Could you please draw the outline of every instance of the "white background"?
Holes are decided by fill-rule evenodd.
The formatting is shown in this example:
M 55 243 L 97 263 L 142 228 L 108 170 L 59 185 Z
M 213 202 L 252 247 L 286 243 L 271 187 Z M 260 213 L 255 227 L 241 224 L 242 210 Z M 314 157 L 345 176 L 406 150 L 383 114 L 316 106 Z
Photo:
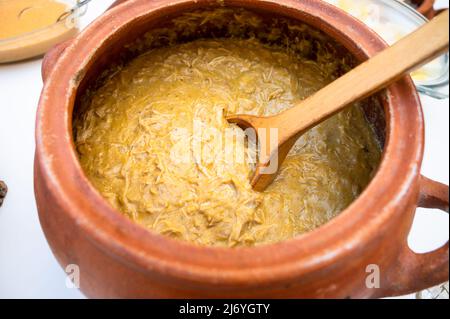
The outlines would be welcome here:
M 50 250 L 40 226 L 36 209 L 33 188 L 34 127 L 35 114 L 42 85 L 40 70 L 41 59 L 0 66 L 0 179 L 7 183 L 9 191 L 4 204 L 0 211 L 0 298 L 84 298 L 78 290 L 66 288 L 65 273 L 57 263 Z M 449 100 L 438 101 L 427 97 L 422 97 L 426 123 L 426 148 L 422 173 L 431 178 L 449 184 Z M 437 211 L 430 211 L 419 209 L 410 236 L 410 245 L 415 251 L 422 252 L 432 250 L 444 244 L 449 238 L 449 226 L 448 215 Z M 90 5 L 87 13 L 82 20 L 82 26 L 86 25 L 107 8 L 113 0 L 94 0 Z M 439 5 L 448 6 L 448 0 L 440 0 Z

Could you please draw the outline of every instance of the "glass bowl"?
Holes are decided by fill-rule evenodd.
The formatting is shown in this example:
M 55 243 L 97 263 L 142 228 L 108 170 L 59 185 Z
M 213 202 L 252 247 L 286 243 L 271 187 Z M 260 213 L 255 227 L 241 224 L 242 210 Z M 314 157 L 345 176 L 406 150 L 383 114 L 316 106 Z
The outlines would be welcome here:
M 429 21 L 429 20 L 403 1 L 397 0 L 325 0 L 335 5 L 362 21 L 380 35 L 387 43 L 391 45 L 412 32 Z M 417 87 L 420 92 L 439 99 L 448 98 L 449 68 L 449 54 L 447 53 L 411 73 L 411 75 Z M 418 42 L 417 46 L 424 45 L 424 44 Z
M 43 55 L 53 46 L 66 40 L 74 36 L 79 30 L 79 20 L 81 16 L 85 14 L 89 0 L 57 0 L 67 5 L 67 11 L 61 15 L 55 23 L 39 29 L 13 37 L 0 39 L 0 63 L 9 63 L 24 60 Z

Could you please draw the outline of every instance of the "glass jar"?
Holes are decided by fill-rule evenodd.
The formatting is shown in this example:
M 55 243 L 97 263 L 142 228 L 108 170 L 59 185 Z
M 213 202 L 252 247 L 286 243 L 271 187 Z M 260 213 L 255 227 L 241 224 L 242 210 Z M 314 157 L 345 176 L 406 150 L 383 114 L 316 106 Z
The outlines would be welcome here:
M 325 0 L 328 2 L 337 6 L 348 13 L 362 21 L 380 35 L 388 44 L 392 45 L 421 26 L 429 21 L 429 20 L 403 1 L 397 0 Z M 417 87 L 418 91 L 438 99 L 448 98 L 449 68 L 449 54 L 447 53 L 411 73 L 411 75 Z M 427 44 L 417 43 L 418 46 Z
M 58 0 L 58 2 L 66 5 L 67 10 L 54 20 L 55 22 L 40 28 L 6 38 L 0 38 L 0 63 L 6 63 L 19 61 L 43 55 L 46 52 L 55 45 L 73 37 L 79 30 L 79 18 L 84 15 L 87 9 L 87 3 L 91 0 Z

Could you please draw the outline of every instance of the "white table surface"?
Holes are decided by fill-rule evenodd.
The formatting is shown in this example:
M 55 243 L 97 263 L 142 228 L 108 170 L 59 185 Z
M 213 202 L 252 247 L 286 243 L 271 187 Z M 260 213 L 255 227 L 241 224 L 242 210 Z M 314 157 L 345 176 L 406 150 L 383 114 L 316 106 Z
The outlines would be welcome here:
M 39 223 L 35 202 L 33 188 L 34 127 L 37 105 L 42 86 L 40 69 L 41 59 L 0 66 L 0 179 L 7 183 L 9 190 L 3 206 L 0 210 L 0 298 L 83 298 L 82 292 L 66 287 L 65 273 L 56 261 L 49 248 Z M 426 147 L 422 173 L 431 178 L 449 184 L 449 99 L 440 101 L 423 96 L 422 100 L 426 123 Z M 416 252 L 425 252 L 438 248 L 449 239 L 449 222 L 448 215 L 438 211 L 434 212 L 419 209 L 410 236 L 410 245 Z M 112 0 L 94 0 L 89 6 L 89 10 L 82 20 L 82 25 L 85 26 L 108 7 Z M 448 0 L 439 0 L 439 5 L 448 6 Z

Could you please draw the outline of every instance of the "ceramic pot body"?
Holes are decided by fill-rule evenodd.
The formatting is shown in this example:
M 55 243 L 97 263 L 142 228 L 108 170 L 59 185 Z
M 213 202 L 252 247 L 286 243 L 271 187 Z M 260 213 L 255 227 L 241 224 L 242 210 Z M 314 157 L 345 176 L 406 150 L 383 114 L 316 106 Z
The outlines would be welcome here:
M 360 197 L 338 217 L 314 231 L 281 243 L 250 248 L 233 249 L 202 247 L 170 239 L 143 229 L 113 209 L 89 183 L 78 162 L 72 138 L 72 114 L 77 92 L 85 77 L 111 62 L 109 53 L 119 49 L 127 38 L 151 28 L 154 21 L 192 9 L 218 6 L 239 7 L 291 18 L 308 24 L 324 32 L 346 47 L 358 60 L 363 61 L 385 47 L 385 43 L 376 35 L 350 16 L 320 1 L 272 0 L 170 0 L 130 0 L 108 11 L 72 41 L 56 48 L 44 61 L 43 70 L 45 81 L 37 116 L 36 132 L 35 193 L 41 224 L 53 252 L 63 268 L 71 264 L 79 265 L 81 290 L 89 297 L 178 298 L 225 297 L 310 297 L 339 298 L 375 297 L 407 293 L 448 280 L 448 245 L 432 253 L 417 256 L 407 247 L 407 238 L 417 205 L 448 209 L 448 187 L 421 177 L 419 173 L 423 154 L 423 119 L 419 99 L 411 79 L 406 77 L 384 92 L 384 110 L 386 121 L 386 141 L 382 163 L 374 179 Z

